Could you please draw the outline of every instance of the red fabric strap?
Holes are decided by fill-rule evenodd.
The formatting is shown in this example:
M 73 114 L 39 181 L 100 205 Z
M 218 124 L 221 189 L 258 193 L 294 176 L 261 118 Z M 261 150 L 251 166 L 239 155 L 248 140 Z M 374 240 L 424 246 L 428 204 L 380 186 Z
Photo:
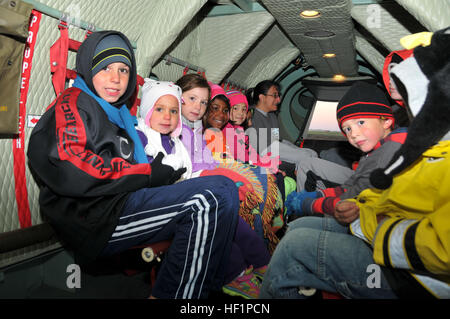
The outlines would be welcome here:
M 58 27 L 60 31 L 60 36 L 58 40 L 51 46 L 50 51 L 50 64 L 52 76 L 52 81 L 56 96 L 59 96 L 65 88 L 66 73 L 66 69 L 68 54 L 69 44 L 68 29 L 66 25 L 60 24 Z
M 136 116 L 137 112 L 137 109 L 140 104 L 140 100 L 141 101 L 138 97 L 139 89 L 139 87 L 144 85 L 145 82 L 143 77 L 137 75 L 137 80 L 136 89 L 131 99 L 133 102 L 133 103 L 130 109 L 130 114 L 134 116 Z
M 22 228 L 30 227 L 32 225 L 30 209 L 29 205 L 25 171 L 26 171 L 25 146 L 25 136 L 24 131 L 26 110 L 26 106 L 28 90 L 35 44 L 41 18 L 41 13 L 33 9 L 30 16 L 29 31 L 29 35 L 25 47 L 23 62 L 20 93 L 19 120 L 19 134 L 13 141 L 13 156 L 14 160 L 13 167 L 15 183 L 15 195 L 20 226 Z
M 76 79 L 76 72 L 67 68 L 68 50 L 77 52 L 82 42 L 80 42 L 69 38 L 68 33 L 68 28 L 65 23 L 61 23 L 58 27 L 60 31 L 60 36 L 58 40 L 51 46 L 50 51 L 50 62 L 52 77 L 52 83 L 57 97 L 64 91 L 65 87 L 66 79 Z

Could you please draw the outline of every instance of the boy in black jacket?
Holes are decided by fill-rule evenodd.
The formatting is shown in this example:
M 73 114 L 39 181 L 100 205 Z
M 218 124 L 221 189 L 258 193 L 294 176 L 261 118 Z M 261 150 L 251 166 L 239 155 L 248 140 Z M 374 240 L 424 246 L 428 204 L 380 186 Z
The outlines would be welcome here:
M 238 193 L 234 183 L 226 177 L 214 176 L 188 180 L 171 186 L 184 172 L 184 168 L 176 171 L 162 162 L 163 153 L 158 154 L 153 162 L 149 164 L 135 129 L 136 119 L 130 115 L 126 104 L 135 91 L 137 78 L 135 57 L 130 42 L 122 33 L 114 31 L 102 31 L 91 34 L 79 48 L 76 61 L 77 77 L 72 88 L 66 89 L 53 103 L 44 114 L 31 134 L 28 151 L 29 165 L 40 188 L 40 210 L 61 238 L 82 257 L 92 258 L 119 253 L 133 246 L 171 239 L 172 243 L 160 270 L 158 278 L 152 290 L 152 296 L 158 298 L 206 298 L 211 289 L 219 289 L 223 283 L 219 275 L 228 255 L 236 224 L 239 205 Z

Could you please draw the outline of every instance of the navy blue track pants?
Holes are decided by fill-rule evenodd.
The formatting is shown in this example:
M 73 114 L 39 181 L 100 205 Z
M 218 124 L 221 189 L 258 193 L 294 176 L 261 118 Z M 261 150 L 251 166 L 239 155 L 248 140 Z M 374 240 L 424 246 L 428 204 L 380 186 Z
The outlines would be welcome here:
M 206 176 L 192 179 L 168 186 L 142 189 L 131 194 L 124 206 L 118 224 L 102 254 L 107 255 L 115 254 L 135 246 L 171 239 L 172 243 L 163 261 L 155 284 L 152 289 L 152 295 L 158 298 L 175 299 L 207 298 L 210 289 L 219 289 L 223 284 L 224 267 L 227 263 L 236 227 L 239 207 L 238 191 L 233 181 L 223 176 Z

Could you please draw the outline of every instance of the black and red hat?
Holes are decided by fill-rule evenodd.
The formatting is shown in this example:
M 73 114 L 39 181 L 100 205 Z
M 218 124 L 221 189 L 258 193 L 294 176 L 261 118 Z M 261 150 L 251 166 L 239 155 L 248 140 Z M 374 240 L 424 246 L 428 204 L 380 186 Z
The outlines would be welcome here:
M 337 118 L 339 126 L 342 131 L 342 123 L 347 120 L 358 118 L 382 118 L 391 119 L 394 126 L 394 118 L 391 106 L 386 96 L 381 89 L 380 89 L 375 85 L 362 81 L 358 81 L 353 84 L 343 97 L 342 97 L 337 106 Z

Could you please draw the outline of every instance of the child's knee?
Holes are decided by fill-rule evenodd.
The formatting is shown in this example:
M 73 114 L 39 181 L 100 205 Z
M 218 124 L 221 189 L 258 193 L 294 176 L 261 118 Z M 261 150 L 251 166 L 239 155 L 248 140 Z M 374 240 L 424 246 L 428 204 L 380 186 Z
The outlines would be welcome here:
M 220 187 L 232 189 L 236 187 L 235 183 L 229 178 L 225 176 L 221 175 L 210 175 L 208 176 L 203 176 L 201 177 L 202 181 L 207 187 L 212 188 Z
M 283 238 L 278 245 L 275 252 L 274 256 L 276 255 L 285 256 L 281 257 L 284 263 L 288 263 L 288 260 L 285 260 L 285 258 L 296 260 L 300 259 L 304 256 L 309 256 L 314 253 L 314 250 L 317 245 L 317 236 L 318 230 L 310 228 L 302 228 L 293 229 L 285 234 Z
M 219 213 L 223 212 L 229 214 L 229 213 L 234 214 L 233 213 L 237 214 L 239 207 L 239 200 L 238 189 L 235 183 L 230 179 L 224 176 L 218 175 L 210 176 L 201 177 L 203 180 L 202 187 L 202 191 L 207 198 L 211 198 L 211 205 L 218 205 Z
M 212 192 L 216 194 L 216 195 L 225 199 L 229 197 L 234 199 L 237 197 L 238 199 L 238 188 L 235 182 L 229 178 L 221 175 L 215 175 L 213 176 L 209 176 L 203 177 L 208 179 L 208 189 Z
M 290 231 L 292 231 L 299 228 L 303 228 L 320 229 L 322 228 L 323 220 L 322 222 L 323 218 L 321 217 L 310 216 L 306 216 L 301 218 L 296 219 L 293 221 L 288 223 L 288 227 L 286 231 L 286 233 Z

